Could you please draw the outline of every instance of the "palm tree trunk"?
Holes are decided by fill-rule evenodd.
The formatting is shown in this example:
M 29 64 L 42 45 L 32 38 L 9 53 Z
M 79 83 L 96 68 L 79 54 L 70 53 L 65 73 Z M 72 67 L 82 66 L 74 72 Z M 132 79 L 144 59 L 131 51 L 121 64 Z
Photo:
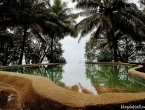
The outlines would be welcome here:
M 23 56 L 24 50 L 26 39 L 27 26 L 24 27 L 24 32 L 22 45 L 21 50 L 20 59 L 18 64 L 21 65 L 22 65 Z
M 117 45 L 117 39 L 114 37 L 113 43 L 114 47 L 113 45 L 114 53 L 114 62 L 118 62 L 117 55 L 117 47 L 118 43 Z
M 118 48 L 117 46 L 117 48 L 118 56 L 120 61 L 123 62 L 124 62 L 123 57 L 122 57 L 120 52 Z
M 125 55 L 126 53 L 126 61 L 124 62 L 128 62 L 129 58 L 129 54 L 128 56 L 129 52 L 128 54 L 129 45 L 128 47 L 129 41 L 126 39 L 128 38 L 125 38 L 126 46 Z
M 52 34 L 52 38 L 51 41 L 52 39 L 51 44 L 51 52 L 50 59 L 50 63 L 54 62 L 53 61 L 53 41 L 54 39 Z

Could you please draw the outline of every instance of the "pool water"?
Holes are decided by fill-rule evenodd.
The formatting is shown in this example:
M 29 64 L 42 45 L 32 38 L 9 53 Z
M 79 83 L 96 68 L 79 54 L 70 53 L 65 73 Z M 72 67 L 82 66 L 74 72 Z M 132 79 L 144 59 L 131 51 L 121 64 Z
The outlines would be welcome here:
M 16 72 L 28 74 L 31 74 L 46 77 L 50 78 L 54 83 L 60 86 L 77 92 L 81 92 L 95 94 L 95 95 L 110 92 L 135 92 L 141 92 L 145 91 L 145 82 L 144 80 L 128 74 L 128 72 L 127 74 L 128 69 L 132 67 L 131 65 L 112 65 L 92 64 L 87 64 L 79 62 L 74 62 L 76 63 L 59 64 L 55 65 L 49 65 L 26 67 L 6 68 L 0 70 Z

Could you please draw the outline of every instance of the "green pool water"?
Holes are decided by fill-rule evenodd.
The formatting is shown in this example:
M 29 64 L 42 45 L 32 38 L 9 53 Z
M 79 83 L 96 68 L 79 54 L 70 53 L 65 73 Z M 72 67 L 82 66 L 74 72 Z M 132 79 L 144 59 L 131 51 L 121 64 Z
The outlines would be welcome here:
M 95 64 L 75 63 L 70 63 L 66 64 L 48 65 L 35 66 L 30 67 L 15 67 L 0 69 L 1 70 L 5 71 L 9 71 L 21 73 L 30 74 L 46 77 L 50 78 L 54 83 L 62 87 L 64 87 L 68 89 L 72 89 L 74 91 L 89 93 L 98 94 L 109 92 L 144 92 L 145 90 L 145 82 L 143 79 L 130 75 L 127 73 L 128 69 L 132 67 L 131 65 L 111 65 Z

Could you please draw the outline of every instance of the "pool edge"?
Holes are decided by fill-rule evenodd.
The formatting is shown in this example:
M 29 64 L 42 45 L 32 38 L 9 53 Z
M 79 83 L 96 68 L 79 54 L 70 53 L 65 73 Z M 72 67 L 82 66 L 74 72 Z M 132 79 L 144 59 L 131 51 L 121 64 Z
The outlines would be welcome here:
M 16 88 L 21 92 L 22 96 L 27 97 L 25 96 L 29 95 L 29 98 L 22 98 L 23 106 L 25 106 L 28 108 L 37 110 L 41 109 L 44 110 L 47 108 L 48 110 L 51 109 L 75 109 L 73 110 L 82 109 L 93 109 L 102 108 L 104 109 L 109 107 L 113 110 L 121 108 L 122 105 L 141 105 L 145 104 L 145 93 L 106 93 L 96 96 L 91 94 L 77 93 L 58 86 L 53 83 L 50 79 L 43 77 L 32 75 L 9 72 L 0 71 L 0 82 L 14 86 Z M 132 73 L 132 70 L 129 70 L 129 73 Z M 133 71 L 134 75 L 136 71 Z M 31 100 L 28 99 L 30 98 Z

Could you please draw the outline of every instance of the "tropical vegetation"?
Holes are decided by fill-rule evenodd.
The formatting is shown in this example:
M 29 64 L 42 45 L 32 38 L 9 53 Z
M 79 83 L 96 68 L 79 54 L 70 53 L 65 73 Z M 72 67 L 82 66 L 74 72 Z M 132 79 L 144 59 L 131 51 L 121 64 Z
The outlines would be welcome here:
M 81 12 L 75 14 L 71 11 L 73 10 L 67 6 L 67 3 L 60 0 L 49 1 L 31 0 L 4 0 L 0 2 L 0 65 L 21 64 L 24 62 L 27 64 L 38 63 L 42 63 L 43 61 L 64 63 L 66 61 L 63 55 L 64 50 L 62 49 L 62 45 L 59 41 L 65 38 L 65 36 L 70 36 L 77 37 L 80 33 L 80 39 L 85 36 L 89 33 L 91 33 L 90 40 L 86 43 L 85 52 L 86 50 L 85 57 L 89 60 L 106 61 L 115 62 L 119 61 L 124 62 L 135 61 L 139 59 L 143 61 L 144 53 L 145 22 L 145 17 L 144 10 L 140 10 L 134 3 L 131 3 L 126 0 L 71 0 L 76 3 L 76 9 L 81 9 Z M 85 18 L 80 21 L 81 22 L 76 23 L 76 18 L 80 16 Z M 144 5 L 144 1 L 140 1 Z
M 145 56 L 144 49 L 145 48 L 144 41 L 141 42 L 141 44 L 139 44 L 135 42 L 130 38 L 125 37 L 127 36 L 122 36 L 122 38 L 119 38 L 117 48 L 117 54 L 118 52 L 117 57 L 118 61 L 123 62 L 141 62 L 139 63 L 143 62 Z M 95 40 L 95 38 L 93 41 L 93 36 L 86 42 L 85 49 L 85 58 L 88 60 L 86 61 L 90 61 L 107 62 L 113 62 L 114 60 L 113 55 L 114 57 L 113 51 L 110 47 L 104 34 L 100 39 Z
M 75 20 L 76 16 L 72 13 L 70 8 L 67 7 L 67 3 L 63 2 L 60 0 L 54 0 L 52 4 L 50 1 L 28 0 L 5 0 L 0 2 L 0 56 L 0 65 L 19 64 L 23 64 L 24 61 L 26 64 L 37 63 L 41 63 L 42 61 L 57 62 L 63 63 L 66 62 L 62 55 L 64 51 L 63 49 L 62 51 L 62 45 L 59 40 L 63 39 L 66 35 L 77 36 L 76 32 L 74 28 Z
M 141 44 L 144 39 L 145 35 L 144 32 L 145 14 L 140 10 L 138 8 L 134 3 L 130 3 L 124 0 L 73 0 L 77 2 L 76 7 L 76 8 L 84 10 L 83 11 L 78 13 L 78 15 L 83 16 L 85 16 L 85 18 L 79 22 L 76 26 L 77 30 L 82 33 L 81 34 L 80 39 L 90 32 L 94 31 L 94 33 L 93 38 L 96 39 L 96 43 L 97 41 L 97 39 L 101 39 L 101 38 L 105 32 L 106 38 L 106 39 L 111 50 L 113 50 L 114 57 L 113 61 L 115 62 L 119 61 L 118 56 L 120 55 L 119 50 L 119 44 L 120 40 L 125 39 L 123 38 L 130 39 L 134 42 L 132 45 L 136 44 L 138 49 L 141 47 Z

